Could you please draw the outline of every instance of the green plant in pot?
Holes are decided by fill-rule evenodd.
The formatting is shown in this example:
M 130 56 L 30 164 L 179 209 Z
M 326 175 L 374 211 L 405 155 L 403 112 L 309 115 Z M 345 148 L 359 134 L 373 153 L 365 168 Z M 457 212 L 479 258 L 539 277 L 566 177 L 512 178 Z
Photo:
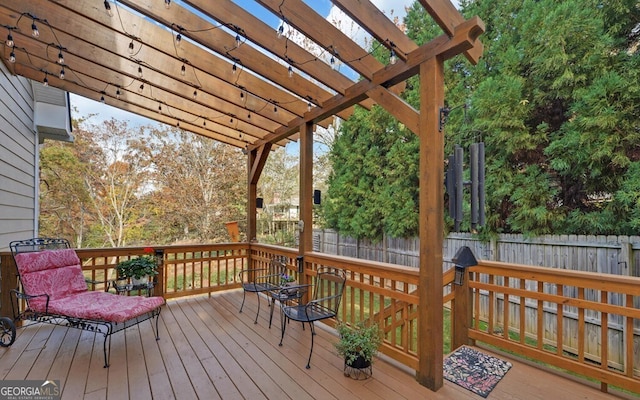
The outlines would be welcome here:
M 334 344 L 339 355 L 345 358 L 345 375 L 350 375 L 346 373 L 347 367 L 351 368 L 360 369 L 370 368 L 374 357 L 383 341 L 383 334 L 378 324 L 372 323 L 365 325 L 363 321 L 351 326 L 344 323 L 338 323 L 337 330 L 340 338 L 338 342 Z
M 148 255 L 150 256 L 141 256 L 122 261 L 117 264 L 116 269 L 118 279 L 125 279 L 130 278 L 133 280 L 139 281 L 147 276 L 152 276 L 157 274 L 157 263 L 154 256 Z M 145 252 L 149 253 L 149 252 L 153 253 L 153 249 L 145 249 Z

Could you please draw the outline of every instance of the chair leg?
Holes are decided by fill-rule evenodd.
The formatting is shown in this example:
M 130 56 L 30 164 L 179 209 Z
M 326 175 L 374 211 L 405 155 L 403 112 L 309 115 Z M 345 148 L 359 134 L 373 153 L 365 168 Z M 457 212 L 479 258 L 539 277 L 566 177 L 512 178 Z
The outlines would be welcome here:
M 310 362 L 313 350 L 314 340 L 315 332 L 314 325 L 313 321 L 310 322 L 311 328 L 311 346 L 309 355 L 308 362 L 306 366 L 306 369 L 310 369 Z
M 259 314 L 260 310 L 260 292 L 256 292 L 258 302 L 258 306 L 256 316 L 254 323 L 255 324 L 257 324 Z
M 239 313 L 243 313 L 242 312 L 245 300 L 246 292 L 247 291 L 243 290 L 243 299 Z
M 284 312 L 281 307 L 281 339 L 279 345 L 280 346 L 282 346 L 282 344 L 285 332 L 287 321 L 286 314 L 285 316 Z

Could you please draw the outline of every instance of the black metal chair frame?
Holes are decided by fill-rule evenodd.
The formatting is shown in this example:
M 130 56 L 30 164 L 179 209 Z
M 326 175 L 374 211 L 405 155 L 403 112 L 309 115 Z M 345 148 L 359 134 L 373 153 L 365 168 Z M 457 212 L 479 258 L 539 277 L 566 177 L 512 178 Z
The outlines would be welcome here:
M 108 321 L 96 320 L 73 317 L 46 312 L 36 312 L 29 307 L 29 300 L 46 295 L 48 301 L 48 294 L 32 295 L 26 294 L 20 288 L 11 290 L 12 295 L 12 304 L 13 322 L 24 320 L 74 328 L 101 334 L 104 336 L 103 349 L 105 368 L 109 367 L 111 343 L 111 335 L 155 317 L 155 328 L 154 333 L 156 340 L 159 340 L 158 323 L 161 307 L 121 323 Z M 34 252 L 43 250 L 66 249 L 70 248 L 70 244 L 66 239 L 54 238 L 35 238 L 27 240 L 11 241 L 10 248 L 13 256 L 21 252 Z M 20 312 L 19 301 L 26 301 L 26 308 Z M 18 279 L 20 279 L 19 271 L 17 270 Z M 87 283 L 95 284 L 94 280 Z M 11 346 L 13 341 L 6 345 Z M 15 326 L 14 328 L 14 339 L 15 337 Z
M 340 303 L 345 289 L 346 279 L 346 275 L 345 271 L 337 268 L 323 267 L 318 270 L 315 278 L 315 282 L 313 294 L 314 298 L 305 304 L 282 305 L 281 310 L 281 338 L 279 346 L 283 346 L 283 340 L 288 320 L 298 321 L 302 323 L 304 328 L 304 323 L 309 323 L 311 334 L 311 346 L 307 363 L 306 368 L 309 369 L 313 350 L 315 331 L 314 322 L 331 318 L 337 318 Z
M 239 312 L 242 313 L 247 291 L 256 293 L 258 300 L 258 307 L 254 323 L 257 324 L 260 308 L 260 293 L 278 291 L 281 286 L 281 279 L 283 274 L 287 273 L 287 269 L 285 263 L 280 259 L 276 257 L 271 260 L 268 267 L 264 268 L 243 269 L 238 274 L 238 280 L 242 283 L 243 293 L 243 300 Z

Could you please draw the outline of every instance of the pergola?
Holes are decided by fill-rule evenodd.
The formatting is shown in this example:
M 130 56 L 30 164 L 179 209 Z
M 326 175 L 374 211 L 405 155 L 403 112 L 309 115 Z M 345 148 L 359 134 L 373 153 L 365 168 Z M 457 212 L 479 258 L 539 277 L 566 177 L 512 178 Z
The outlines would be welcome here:
M 368 0 L 331 0 L 389 52 L 389 63 L 382 63 L 301 0 L 255 0 L 281 22 L 276 30 L 231 0 L 123 0 L 119 1 L 37 0 L 0 0 L 0 22 L 7 36 L 3 49 L 3 62 L 12 73 L 125 110 L 247 150 L 248 159 L 248 209 L 247 238 L 256 238 L 256 187 L 271 148 L 300 139 L 300 256 L 312 250 L 312 221 L 313 125 L 327 126 L 334 117 L 348 118 L 356 103 L 368 109 L 377 103 L 420 137 L 420 313 L 417 381 L 435 391 L 443 385 L 442 306 L 442 294 L 442 271 L 444 140 L 440 118 L 444 100 L 443 61 L 462 53 L 474 65 L 484 51 L 478 37 L 484 30 L 483 22 L 477 17 L 465 20 L 449 0 L 418 0 L 442 29 L 444 34 L 419 47 L 394 23 Z M 405 79 L 418 74 L 420 81 L 420 109 L 415 109 L 399 97 Z M 331 67 L 339 61 L 359 75 L 356 81 Z

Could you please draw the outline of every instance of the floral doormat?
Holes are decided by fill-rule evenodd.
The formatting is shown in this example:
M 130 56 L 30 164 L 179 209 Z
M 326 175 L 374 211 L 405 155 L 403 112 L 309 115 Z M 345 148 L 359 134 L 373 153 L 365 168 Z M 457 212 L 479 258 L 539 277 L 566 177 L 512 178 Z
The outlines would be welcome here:
M 489 355 L 480 352 L 472 348 L 463 346 L 444 359 L 444 378 L 456 384 L 481 396 L 486 398 L 496 385 L 512 366 L 512 364 Z

